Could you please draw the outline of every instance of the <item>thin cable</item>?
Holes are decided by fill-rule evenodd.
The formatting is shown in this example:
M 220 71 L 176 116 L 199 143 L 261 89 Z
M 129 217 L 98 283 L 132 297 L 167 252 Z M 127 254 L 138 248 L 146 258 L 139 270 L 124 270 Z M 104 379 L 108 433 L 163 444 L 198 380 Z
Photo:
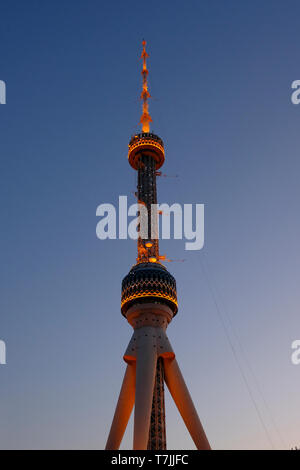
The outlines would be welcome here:
M 236 329 L 234 325 L 231 317 L 226 310 L 224 306 L 224 302 L 221 302 L 223 306 L 223 311 L 232 330 L 234 336 L 239 347 L 244 360 L 254 381 L 255 385 L 263 403 L 268 413 L 273 426 L 284 448 L 288 448 L 282 434 L 281 433 L 268 403 L 260 386 L 259 381 L 252 367 L 245 350 L 243 345 L 239 337 Z M 210 278 L 214 284 L 214 289 L 220 301 L 221 298 L 220 292 L 217 287 L 216 282 L 214 282 L 214 278 L 210 272 Z M 204 257 L 205 259 L 207 273 L 212 270 L 210 269 L 206 254 Z
M 270 434 L 264 421 L 251 389 L 250 385 L 244 372 L 241 364 L 236 350 L 234 346 L 227 328 L 220 310 L 216 297 L 212 288 L 211 283 L 205 269 L 202 260 L 200 263 L 204 277 L 206 281 L 212 296 L 213 301 L 215 305 L 218 316 L 220 320 L 225 333 L 227 339 L 231 349 L 244 382 L 248 392 L 253 405 L 256 411 L 259 420 L 265 432 L 267 438 L 273 450 L 276 450 L 274 445 Z

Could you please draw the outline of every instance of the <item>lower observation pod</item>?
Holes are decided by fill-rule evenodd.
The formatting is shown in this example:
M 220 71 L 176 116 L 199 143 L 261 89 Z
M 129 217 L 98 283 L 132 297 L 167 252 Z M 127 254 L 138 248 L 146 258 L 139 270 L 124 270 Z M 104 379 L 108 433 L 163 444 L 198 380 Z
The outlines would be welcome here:
M 122 282 L 121 312 L 125 316 L 128 309 L 133 305 L 137 303 L 156 302 L 169 306 L 174 316 L 178 311 L 177 302 L 176 283 L 175 279 L 162 264 L 154 262 L 156 263 L 142 263 L 135 265 L 125 277 Z

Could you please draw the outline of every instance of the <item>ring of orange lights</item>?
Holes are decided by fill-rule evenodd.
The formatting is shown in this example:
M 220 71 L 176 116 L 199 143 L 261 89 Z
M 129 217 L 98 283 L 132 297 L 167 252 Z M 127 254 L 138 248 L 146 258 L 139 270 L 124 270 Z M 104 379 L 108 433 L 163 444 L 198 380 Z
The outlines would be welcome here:
M 141 154 L 145 154 L 149 153 L 156 161 L 156 169 L 159 169 L 163 164 L 165 159 L 165 155 L 163 146 L 157 141 L 149 137 L 138 137 L 135 139 L 133 139 L 129 145 L 128 158 L 130 165 L 136 170 L 138 170 L 138 164 Z
M 121 302 L 121 310 L 127 304 L 132 301 L 138 299 L 151 297 L 153 299 L 164 299 L 172 304 L 173 309 L 176 315 L 178 308 L 178 304 L 177 299 L 178 298 L 173 295 L 169 295 L 156 291 L 157 292 L 146 291 L 142 291 L 131 295 L 127 297 L 124 296 L 123 300 Z

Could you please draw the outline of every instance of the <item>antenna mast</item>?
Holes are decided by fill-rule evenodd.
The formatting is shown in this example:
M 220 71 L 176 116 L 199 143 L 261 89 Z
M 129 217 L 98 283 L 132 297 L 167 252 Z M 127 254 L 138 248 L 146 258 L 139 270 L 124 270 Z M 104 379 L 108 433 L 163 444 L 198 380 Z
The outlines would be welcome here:
M 152 122 L 152 119 L 149 113 L 148 104 L 148 100 L 151 96 L 148 90 L 148 73 L 147 65 L 146 61 L 149 56 L 146 50 L 146 42 L 144 39 L 142 43 L 143 49 L 141 56 L 142 61 L 143 59 L 143 68 L 141 73 L 143 78 L 143 87 L 141 95 L 141 99 L 143 100 L 143 113 L 141 117 L 140 122 L 142 125 L 142 132 L 149 133 L 150 131 L 150 122 Z

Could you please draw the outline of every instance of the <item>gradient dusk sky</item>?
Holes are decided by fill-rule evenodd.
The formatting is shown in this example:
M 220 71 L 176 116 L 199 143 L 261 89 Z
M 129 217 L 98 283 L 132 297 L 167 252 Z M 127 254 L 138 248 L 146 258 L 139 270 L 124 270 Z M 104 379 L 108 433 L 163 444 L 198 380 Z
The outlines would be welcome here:
M 167 160 L 162 172 L 179 178 L 159 178 L 158 187 L 159 202 L 205 203 L 205 247 L 199 251 L 184 251 L 184 240 L 161 241 L 161 253 L 171 258 L 186 260 L 166 265 L 178 282 L 179 311 L 167 332 L 213 449 L 279 449 L 300 445 L 300 367 L 291 363 L 291 342 L 300 338 L 299 296 L 300 262 L 299 249 L 300 107 L 291 103 L 291 83 L 300 78 L 300 1 L 255 0 L 249 1 L 121 1 L 72 0 L 32 1 L 2 0 L 0 4 L 0 79 L 7 83 L 7 105 L 0 105 L 1 208 L 0 337 L 7 345 L 7 365 L 0 365 L 0 449 L 104 448 L 125 368 L 122 358 L 133 331 L 120 313 L 120 282 L 136 259 L 136 244 L 131 240 L 102 240 L 96 239 L 96 207 L 102 203 L 117 203 L 119 195 L 128 195 L 130 204 L 134 202 L 135 176 L 127 161 L 127 147 L 130 136 L 139 130 L 141 78 L 141 40 L 147 40 L 153 131 L 164 139 Z M 167 391 L 167 448 L 194 449 L 194 445 Z M 132 447 L 132 418 L 122 444 L 123 449 Z

